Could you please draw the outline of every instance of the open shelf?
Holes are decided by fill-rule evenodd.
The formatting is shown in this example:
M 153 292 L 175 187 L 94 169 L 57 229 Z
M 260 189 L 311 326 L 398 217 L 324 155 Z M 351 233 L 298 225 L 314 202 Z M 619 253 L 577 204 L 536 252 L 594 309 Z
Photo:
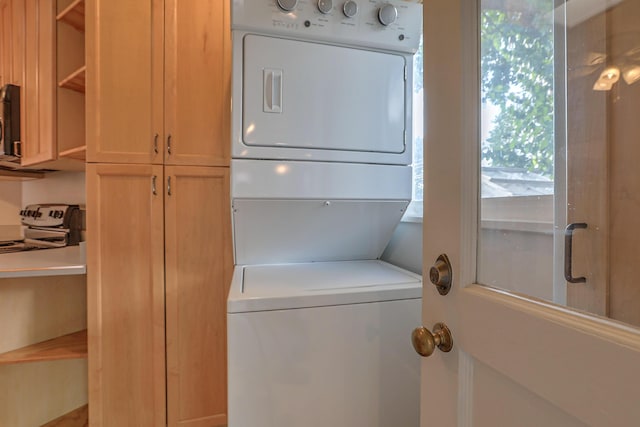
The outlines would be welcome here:
M 15 364 L 34 362 L 87 358 L 87 331 L 83 330 L 77 332 L 34 344 L 15 350 L 0 354 L 0 365 Z
M 65 9 L 57 15 L 56 19 L 61 22 L 64 22 L 82 32 L 86 31 L 85 30 L 85 7 L 84 0 L 75 0 Z
M 77 147 L 70 149 L 62 151 L 59 153 L 59 157 L 85 161 L 86 157 L 86 145 L 82 145 L 84 146 Z
M 68 89 L 76 91 L 81 93 L 85 93 L 85 85 L 86 65 L 81 67 L 59 82 L 59 87 Z
M 84 405 L 47 423 L 40 427 L 86 427 L 88 424 L 88 405 Z
M 39 179 L 44 178 L 44 173 L 40 172 L 35 172 L 23 170 L 10 170 L 0 169 L 0 180 L 10 180 L 23 181 L 28 180 Z

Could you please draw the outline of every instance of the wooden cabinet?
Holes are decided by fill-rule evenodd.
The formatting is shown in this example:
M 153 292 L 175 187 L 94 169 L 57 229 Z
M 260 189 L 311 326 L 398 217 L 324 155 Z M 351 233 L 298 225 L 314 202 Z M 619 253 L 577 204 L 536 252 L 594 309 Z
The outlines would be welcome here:
M 83 170 L 84 165 L 85 151 L 84 75 L 84 0 L 0 0 L 0 84 L 12 83 L 21 87 L 21 166 L 28 167 L 36 165 L 52 169 Z
M 87 68 L 88 84 L 95 89 L 88 96 L 88 137 L 93 141 L 87 152 L 89 162 L 148 163 L 158 164 L 224 166 L 229 164 L 228 126 L 230 109 L 230 57 L 229 2 L 221 0 L 201 1 L 154 0 L 150 1 L 110 0 L 95 0 L 87 4 Z
M 226 297 L 232 269 L 229 200 L 229 168 L 117 164 L 87 164 L 88 209 L 89 389 L 90 422 L 95 426 L 119 426 L 124 425 L 157 426 L 165 425 L 165 391 L 169 426 L 210 426 L 226 424 Z M 165 386 L 165 330 L 166 334 L 166 391 Z
M 0 0 L 0 85 L 13 84 L 21 86 L 23 82 L 24 50 L 24 44 L 25 20 L 24 16 L 25 10 L 23 0 Z
M 164 253 L 163 230 L 163 193 L 152 193 L 152 181 L 162 182 L 162 167 L 151 165 L 102 165 L 88 164 L 87 169 L 87 234 L 89 390 L 90 425 L 101 426 L 165 426 Z
M 165 246 L 167 370 L 167 409 L 169 426 L 226 426 L 226 302 L 233 264 L 231 249 L 231 236 L 228 168 L 171 166 L 165 168 L 166 181 L 171 179 L 171 195 L 165 195 Z
M 214 426 L 226 424 L 226 298 L 233 268 L 229 193 L 230 49 L 229 5 L 227 1 L 127 0 L 95 0 L 86 2 L 87 159 L 89 319 L 89 409 L 91 426 L 143 425 Z
M 84 64 L 84 0 L 23 0 L 26 26 L 25 37 L 25 78 L 23 90 L 25 107 L 22 121 L 25 131 L 22 138 L 23 156 L 21 160 L 22 166 L 40 165 L 55 169 L 78 170 L 84 169 L 85 137 L 85 114 L 84 81 L 81 77 Z
M 55 47 L 56 43 L 55 33 L 56 25 L 55 17 L 56 3 L 49 0 L 25 0 L 26 29 L 25 40 L 26 44 L 25 69 L 25 79 L 23 91 L 23 103 L 25 108 L 22 123 L 24 131 L 22 137 L 22 154 L 21 165 L 30 166 L 57 159 L 57 140 L 54 136 L 56 131 L 56 87 L 55 83 L 56 69 Z

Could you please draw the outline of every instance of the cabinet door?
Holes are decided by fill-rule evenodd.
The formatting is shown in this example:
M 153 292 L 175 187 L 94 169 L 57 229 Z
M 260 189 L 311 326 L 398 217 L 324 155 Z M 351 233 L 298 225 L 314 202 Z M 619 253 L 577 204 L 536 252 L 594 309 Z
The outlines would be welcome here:
M 164 426 L 166 419 L 165 391 L 164 267 L 162 166 L 87 164 L 87 171 L 87 246 L 89 382 L 90 425 L 95 426 Z M 157 192 L 153 192 L 154 180 L 158 186 Z
M 22 86 L 23 82 L 24 50 L 24 0 L 0 0 L 0 84 L 4 85 L 9 83 Z
M 86 2 L 86 74 L 87 88 L 86 92 L 87 112 L 87 162 L 132 163 L 162 163 L 163 119 L 163 14 L 163 0 L 95 0 Z
M 55 35 L 55 3 L 50 0 L 25 0 L 25 80 L 22 92 L 22 106 L 24 113 L 22 117 L 23 137 L 21 165 L 27 166 L 47 161 L 55 160 L 57 156 L 56 122 L 55 47 L 56 40 Z
M 230 48 L 229 1 L 224 1 L 166 0 L 165 61 L 165 129 L 170 149 L 165 155 L 165 163 L 175 165 L 196 165 L 225 166 L 229 164 L 230 143 L 229 139 L 230 105 Z
M 228 168 L 190 167 L 176 166 L 165 168 L 166 179 L 170 181 L 171 192 L 166 195 L 165 230 L 167 357 L 167 387 L 168 425 L 193 427 L 226 425 L 226 301 L 233 265 L 231 250 L 231 235 Z

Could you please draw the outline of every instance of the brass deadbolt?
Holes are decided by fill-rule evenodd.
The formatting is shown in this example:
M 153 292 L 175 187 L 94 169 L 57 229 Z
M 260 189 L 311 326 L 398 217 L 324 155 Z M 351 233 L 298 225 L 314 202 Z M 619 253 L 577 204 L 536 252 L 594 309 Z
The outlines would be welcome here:
M 430 268 L 429 275 L 430 281 L 434 284 L 441 295 L 446 295 L 450 290 L 452 282 L 452 271 L 451 264 L 446 254 L 440 254 L 438 257 L 434 265 Z
M 414 348 L 417 353 L 424 357 L 430 356 L 434 351 L 436 347 L 444 352 L 450 352 L 453 346 L 453 341 L 451 333 L 447 326 L 443 323 L 436 323 L 433 328 L 433 333 L 423 326 L 416 328 L 412 333 L 412 343 Z

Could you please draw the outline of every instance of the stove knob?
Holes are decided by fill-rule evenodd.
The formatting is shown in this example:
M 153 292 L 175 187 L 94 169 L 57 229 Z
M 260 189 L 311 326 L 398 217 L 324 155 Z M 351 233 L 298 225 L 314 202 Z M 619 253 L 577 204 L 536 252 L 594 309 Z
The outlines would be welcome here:
M 283 10 L 288 12 L 294 10 L 297 5 L 297 0 L 277 0 L 277 3 L 279 7 Z
M 318 8 L 321 13 L 326 14 L 330 13 L 333 7 L 333 5 L 332 0 L 318 0 L 318 5 L 317 3 Z
M 346 17 L 351 18 L 353 17 L 357 14 L 358 10 L 358 6 L 356 2 L 352 0 L 349 0 L 344 3 L 343 8 L 343 12 Z
M 386 4 L 380 8 L 378 12 L 378 16 L 380 23 L 386 26 L 393 24 L 397 19 L 398 12 L 395 6 L 391 4 Z

